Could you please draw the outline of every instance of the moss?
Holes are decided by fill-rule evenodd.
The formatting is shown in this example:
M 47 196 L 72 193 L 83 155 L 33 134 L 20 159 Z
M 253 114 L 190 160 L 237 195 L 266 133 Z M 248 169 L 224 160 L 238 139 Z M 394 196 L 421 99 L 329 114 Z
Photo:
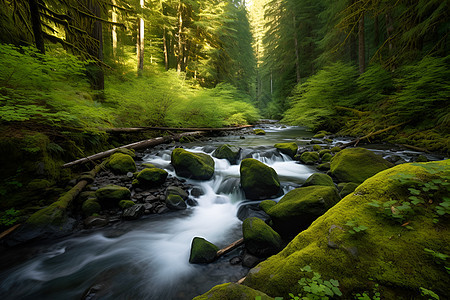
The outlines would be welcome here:
M 280 235 L 276 232 L 268 225 L 264 221 L 260 219 L 255 217 L 251 217 L 244 220 L 242 227 L 245 246 L 250 253 L 259 257 L 266 257 L 276 253 L 281 249 L 282 241 Z
M 317 169 L 322 171 L 326 171 L 330 170 L 330 162 L 325 162 L 327 163 L 323 163 L 317 166 Z
M 425 155 L 421 154 L 417 157 L 416 156 L 415 162 L 427 162 L 429 161 L 427 157 Z
M 155 168 L 156 166 L 150 163 L 143 163 L 142 166 L 146 168 Z
M 218 247 L 204 239 L 200 237 L 194 237 L 193 242 L 192 240 L 189 262 L 197 264 L 202 263 L 210 263 L 216 259 L 216 254 L 219 249 Z
M 315 152 L 305 152 L 301 154 L 300 159 L 303 163 L 308 164 L 313 164 L 318 162 L 319 160 L 319 154 Z
M 142 185 L 152 187 L 156 187 L 161 185 L 166 181 L 168 174 L 165 170 L 157 168 L 147 168 L 138 173 L 136 177 L 139 183 L 139 185 Z
M 265 212 L 267 213 L 268 210 L 275 205 L 276 205 L 277 202 L 276 202 L 272 200 L 265 200 L 259 203 L 259 208 L 260 208 Z
M 318 133 L 314 135 L 313 138 L 315 138 L 320 139 L 325 137 L 327 135 L 324 133 Z
M 227 159 L 230 163 L 231 164 L 237 164 L 238 159 L 240 154 L 241 148 L 227 144 L 225 144 L 220 146 L 213 152 L 212 156 L 217 158 L 220 159 Z
M 135 172 L 136 170 L 136 165 L 132 157 L 129 155 L 121 153 L 114 153 L 109 159 L 106 165 L 110 169 L 115 173 L 120 174 L 125 174 L 129 172 Z
M 32 181 L 27 184 L 27 189 L 32 190 L 42 190 L 50 187 L 52 184 L 53 183 L 46 179 L 33 179 Z
M 175 169 L 177 175 L 180 176 L 194 179 L 203 180 L 210 180 L 214 173 L 214 168 L 215 164 L 213 159 L 209 155 L 201 153 L 193 153 L 180 148 L 177 148 L 172 151 L 171 158 L 171 162 Z
M 261 292 L 250 288 L 246 286 L 234 283 L 223 283 L 225 284 L 218 285 L 214 287 L 210 290 L 204 294 L 193 298 L 193 300 L 255 300 L 258 296 L 262 300 L 271 300 L 274 299 Z
M 340 199 L 336 188 L 327 186 L 311 186 L 307 187 L 303 187 L 292 190 L 285 195 L 276 205 L 269 209 L 267 213 L 271 216 L 275 230 L 284 236 L 290 236 L 299 232 L 305 229 L 316 219 L 325 213 L 330 208 L 336 204 Z
M 385 202 L 394 199 L 401 202 L 408 200 L 409 194 L 407 187 L 399 178 L 410 175 L 425 183 L 442 176 L 450 177 L 450 160 L 437 162 L 408 164 L 403 164 L 381 172 L 367 180 L 356 189 L 355 193 L 349 195 L 319 218 L 306 230 L 300 233 L 285 249 L 261 263 L 249 272 L 243 284 L 271 295 L 287 297 L 290 292 L 296 294 L 299 288 L 297 281 L 306 275 L 299 269 L 308 264 L 325 279 L 338 279 L 345 299 L 353 298 L 353 293 L 371 289 L 374 282 L 379 284 L 382 295 L 386 292 L 390 299 L 410 299 L 411 294 L 418 294 L 420 286 L 431 289 L 445 299 L 450 298 L 450 279 L 445 269 L 434 261 L 423 248 L 447 253 L 450 242 L 450 229 L 447 218 L 444 224 L 438 226 L 433 223 L 435 203 L 426 203 L 414 207 L 414 213 L 409 220 L 410 229 L 388 220 L 379 215 L 377 209 L 367 204 L 376 201 Z M 353 218 L 360 225 L 364 225 L 368 227 L 363 236 L 357 237 L 348 233 L 345 224 Z M 331 248 L 330 241 L 335 245 Z
M 101 188 L 96 191 L 95 194 L 98 200 L 103 207 L 112 207 L 118 204 L 120 200 L 126 199 L 130 199 L 131 194 L 130 190 L 124 187 L 115 185 L 108 185 L 106 186 Z
M 319 153 L 319 157 L 321 157 L 325 154 L 327 153 L 331 153 L 331 150 L 329 149 L 322 149 L 324 150 L 320 150 Z
M 319 145 L 315 144 L 314 146 L 313 144 L 313 149 L 314 151 L 318 151 L 322 150 L 322 147 Z
M 135 151 L 134 149 L 122 148 L 117 149 L 114 153 L 120 153 L 128 155 L 132 157 L 133 158 L 137 157 L 136 156 Z
M 297 154 L 298 148 L 297 144 L 294 142 L 290 142 L 292 143 L 278 143 L 274 145 L 275 148 L 282 153 L 287 155 L 291 157 L 292 159 Z
M 188 197 L 189 196 L 187 192 L 181 188 L 176 186 L 169 186 L 166 190 L 166 195 L 178 195 L 184 200 L 186 200 Z
M 120 208 L 125 209 L 129 208 L 135 205 L 135 202 L 134 202 L 130 200 L 121 200 L 118 205 L 119 205 Z
M 253 131 L 255 135 L 264 135 L 267 133 L 262 129 L 254 129 Z
M 170 194 L 166 196 L 165 203 L 168 208 L 174 210 L 183 210 L 187 208 L 187 206 L 185 202 L 181 196 L 176 194 Z
M 362 183 L 363 181 L 381 171 L 393 166 L 394 165 L 371 151 L 364 148 L 351 148 L 349 149 L 344 149 L 336 154 L 331 161 L 331 166 L 330 170 L 332 175 L 337 178 L 341 182 L 349 182 Z
M 101 211 L 101 207 L 99 203 L 94 199 L 89 199 L 85 201 L 84 202 L 82 206 L 82 210 L 85 216 L 90 216 Z
M 334 147 L 330 149 L 332 153 L 336 153 L 341 151 L 341 148 L 337 146 Z
M 329 153 L 325 153 L 321 158 L 321 162 L 330 162 L 333 156 L 331 156 L 333 155 Z
M 358 183 L 348 182 L 350 183 L 345 183 L 342 187 L 339 194 L 343 198 L 354 191 L 359 185 Z
M 274 169 L 255 159 L 249 158 L 242 160 L 240 167 L 240 179 L 241 185 L 245 192 L 246 198 L 251 199 L 257 199 L 268 198 L 277 195 L 280 191 L 280 184 L 278 176 Z
M 317 185 L 322 186 L 329 186 L 334 187 L 335 185 L 331 177 L 325 174 L 321 173 L 314 173 L 308 178 L 302 186 L 304 187 L 309 186 Z

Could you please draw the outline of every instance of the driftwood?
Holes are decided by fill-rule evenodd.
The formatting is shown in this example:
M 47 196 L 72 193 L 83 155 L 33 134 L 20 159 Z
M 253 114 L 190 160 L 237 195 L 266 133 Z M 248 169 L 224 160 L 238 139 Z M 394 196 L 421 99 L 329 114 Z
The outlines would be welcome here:
M 112 154 L 117 150 L 123 148 L 132 149 L 136 149 L 147 148 L 153 146 L 170 142 L 176 140 L 178 140 L 183 137 L 187 136 L 191 136 L 202 135 L 206 133 L 202 131 L 193 131 L 195 132 L 190 132 L 168 136 L 155 138 L 134 143 L 126 145 L 99 153 L 80 159 L 67 163 L 62 166 L 65 168 L 70 167 L 82 163 L 84 163 L 106 157 Z
M 244 243 L 244 239 L 242 238 L 236 241 L 224 248 L 219 250 L 216 254 L 216 258 L 218 258 L 223 255 L 229 252 L 238 247 Z
M 100 129 L 108 133 L 129 133 L 145 131 L 151 130 L 172 131 L 206 131 L 210 132 L 217 131 L 227 131 L 238 130 L 252 127 L 255 125 L 246 125 L 237 127 L 213 128 L 187 128 L 165 127 L 147 127 L 125 128 L 114 128 Z
M 407 123 L 402 123 L 396 125 L 390 126 L 384 129 L 379 130 L 366 135 L 360 138 L 358 138 L 341 146 L 340 148 L 343 149 L 350 146 L 354 146 L 356 147 L 361 140 L 368 139 L 376 135 L 383 133 L 401 126 Z
M 4 238 L 4 237 L 8 235 L 18 228 L 18 227 L 22 225 L 21 224 L 17 224 L 12 227 L 6 230 L 0 234 L 0 240 Z
M 415 151 L 430 153 L 429 152 L 427 149 L 414 146 L 405 144 L 400 144 L 398 145 Z

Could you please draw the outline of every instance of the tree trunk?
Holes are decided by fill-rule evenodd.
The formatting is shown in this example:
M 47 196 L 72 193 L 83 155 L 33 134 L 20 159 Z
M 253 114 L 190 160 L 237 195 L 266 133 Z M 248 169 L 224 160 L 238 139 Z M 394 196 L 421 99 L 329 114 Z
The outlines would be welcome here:
M 296 26 L 296 18 L 294 14 L 293 19 L 293 24 L 294 28 L 293 32 L 294 38 L 294 45 L 296 60 L 295 65 L 296 63 L 296 82 L 299 83 L 301 82 L 300 72 L 300 68 L 299 53 L 298 42 Z
M 39 8 L 37 3 L 36 0 L 29 0 L 30 15 L 31 15 L 32 28 L 34 36 L 36 48 L 43 54 L 45 54 L 45 46 L 43 38 L 40 16 Z
M 375 15 L 374 18 L 374 44 L 376 49 L 378 48 L 380 41 L 379 24 L 379 22 L 378 15 Z
M 168 71 L 169 69 L 169 64 L 168 49 L 167 42 L 166 31 L 166 27 L 164 24 L 163 34 L 163 38 L 164 58 L 165 70 Z
M 178 39 L 177 58 L 177 71 L 180 72 L 182 71 L 183 53 L 182 55 L 183 50 L 182 35 L 183 26 L 182 9 L 182 4 L 180 0 L 178 8 Z
M 390 13 L 386 13 L 385 17 L 386 27 L 387 36 L 388 40 L 389 52 L 391 55 L 393 48 L 392 35 L 394 30 L 392 17 Z
M 103 42 L 102 23 L 96 19 L 93 24 L 92 32 L 91 36 L 97 41 L 96 45 L 89 48 L 89 53 L 96 58 L 101 62 L 103 61 Z M 102 67 L 98 65 L 92 64 L 89 67 L 89 75 L 91 82 L 92 87 L 97 90 L 104 90 L 104 73 Z M 93 15 L 101 19 L 101 10 L 98 4 L 94 5 L 92 1 L 89 1 L 89 8 Z
M 112 50 L 113 58 L 116 58 L 117 54 L 117 26 L 113 24 L 111 33 L 112 35 Z M 112 22 L 113 22 L 117 23 L 118 19 L 118 16 L 115 5 L 116 5 L 116 0 L 112 0 L 113 7 L 112 8 Z
M 359 54 L 358 52 L 359 58 L 359 73 L 361 74 L 365 72 L 365 48 L 364 23 L 364 14 L 363 12 L 361 17 L 360 17 L 358 29 L 359 49 Z
M 142 16 L 143 15 L 141 15 L 138 21 L 138 28 L 137 45 L 137 49 L 138 69 L 138 73 L 139 73 L 143 70 L 144 66 L 144 32 L 145 28 L 144 27 L 144 20 Z M 140 0 L 141 14 L 143 14 L 144 0 Z

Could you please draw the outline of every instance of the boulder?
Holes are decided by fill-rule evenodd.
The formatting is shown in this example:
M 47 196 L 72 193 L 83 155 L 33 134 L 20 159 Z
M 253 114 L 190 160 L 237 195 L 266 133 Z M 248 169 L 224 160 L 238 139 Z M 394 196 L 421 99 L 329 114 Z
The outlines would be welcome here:
M 364 148 L 349 148 L 341 151 L 336 154 L 331 161 L 330 170 L 332 175 L 340 182 L 350 182 L 361 183 L 365 180 L 381 171 L 393 166 L 394 165 L 371 151 Z
M 319 155 L 321 158 L 324 154 L 328 153 L 331 153 L 331 150 L 327 149 L 324 149 L 319 151 Z
M 134 149 L 123 148 L 119 148 L 113 153 L 120 153 L 128 155 L 132 157 L 133 158 L 137 157 L 136 156 L 135 151 Z
M 166 196 L 165 202 L 166 206 L 170 209 L 175 210 L 183 210 L 187 208 L 186 202 L 185 202 L 181 196 L 174 194 L 170 194 Z
M 134 220 L 138 219 L 143 216 L 145 212 L 145 208 L 143 204 L 137 204 L 125 209 L 122 215 L 123 218 L 127 220 Z
M 253 130 L 255 135 L 264 135 L 267 133 L 262 129 L 255 129 Z
M 335 187 L 335 185 L 331 177 L 325 174 L 321 173 L 314 173 L 308 178 L 302 186 L 303 187 L 318 185 L 319 186 L 328 186 Z
M 330 170 L 330 162 L 324 162 L 326 163 L 319 164 L 317 167 L 318 170 L 322 171 L 326 171 Z
M 322 150 L 322 147 L 320 145 L 316 144 L 314 146 L 313 144 L 313 149 L 314 151 L 318 151 Z
M 126 174 L 129 172 L 135 172 L 136 170 L 136 165 L 134 159 L 129 155 L 121 153 L 114 153 L 109 159 L 106 165 L 110 170 L 117 174 Z
M 243 236 L 246 249 L 251 253 L 259 257 L 267 257 L 276 253 L 281 250 L 282 245 L 282 241 L 280 235 L 276 232 L 268 225 L 260 219 L 255 217 L 251 217 L 244 220 L 242 227 L 243 232 Z
M 260 199 L 269 198 L 276 195 L 280 192 L 280 183 L 278 177 L 278 175 L 274 169 L 255 159 L 251 158 L 243 159 L 240 166 L 240 182 L 243 189 L 245 193 L 246 198 L 251 199 Z
M 168 186 L 166 190 L 166 197 L 169 195 L 176 195 L 180 196 L 183 200 L 186 200 L 188 197 L 189 196 L 187 192 L 181 188 L 176 186 Z
M 85 201 L 84 201 L 82 205 L 82 210 L 84 215 L 86 216 L 90 216 L 101 211 L 101 207 L 97 200 L 95 199 L 89 199 Z
M 106 186 L 101 188 L 96 191 L 95 194 L 100 204 L 104 207 L 108 208 L 116 206 L 119 202 L 121 200 L 130 199 L 131 194 L 130 190 L 124 187 L 116 185 L 108 185 Z
M 220 146 L 213 152 L 212 156 L 215 157 L 219 159 L 227 159 L 230 163 L 231 164 L 237 164 L 238 159 L 239 159 L 241 148 L 227 144 L 225 144 Z
M 123 209 L 126 209 L 131 207 L 135 205 L 136 203 L 134 201 L 130 200 L 121 200 L 119 203 L 119 207 Z
M 325 153 L 321 158 L 321 162 L 323 162 L 321 163 L 330 162 L 332 158 L 333 157 L 331 153 Z
M 193 153 L 180 148 L 177 148 L 172 151 L 171 158 L 171 162 L 175 169 L 177 175 L 180 176 L 200 180 L 210 180 L 214 173 L 214 161 L 209 155 L 201 153 Z
M 268 213 L 266 212 L 272 207 L 278 203 L 272 200 L 265 200 L 259 203 L 259 206 L 264 212 Z
M 253 300 L 257 299 L 264 300 L 272 300 L 274 299 L 259 291 L 255 290 L 243 285 L 234 283 L 223 283 L 225 284 L 218 285 L 214 287 L 210 290 L 204 294 L 193 298 L 193 300 Z
M 297 144 L 294 142 L 290 142 L 292 143 L 278 143 L 273 146 L 277 149 L 278 149 L 278 151 L 291 157 L 292 159 L 297 154 L 298 148 Z
M 166 180 L 168 176 L 168 172 L 164 170 L 159 168 L 146 168 L 137 174 L 136 178 L 138 182 L 138 185 L 142 186 L 153 187 L 157 187 L 163 184 Z
M 305 152 L 301 154 L 300 159 L 302 162 L 308 165 L 318 163 L 320 159 L 319 156 L 320 155 L 316 152 Z
M 276 296 L 289 298 L 289 293 L 297 294 L 301 288 L 297 282 L 307 274 L 300 269 L 308 265 L 324 279 L 338 279 L 343 294 L 342 299 L 353 299 L 355 294 L 364 291 L 371 291 L 376 284 L 383 299 L 409 299 L 414 295 L 419 295 L 421 288 L 431 290 L 442 299 L 450 299 L 450 278 L 443 263 L 437 263 L 435 255 L 448 251 L 450 243 L 450 229 L 447 218 L 439 215 L 437 225 L 433 220 L 437 216 L 429 213 L 437 209 L 448 194 L 448 186 L 438 185 L 436 192 L 440 197 L 434 198 L 432 202 L 427 201 L 414 207 L 413 211 L 406 218 L 409 222 L 409 229 L 401 225 L 394 216 L 400 214 L 399 209 L 386 214 L 382 205 L 398 207 L 410 201 L 408 189 L 417 184 L 422 186 L 429 182 L 450 177 L 450 160 L 436 162 L 403 164 L 383 171 L 368 179 L 357 188 L 355 193 L 347 196 L 318 219 L 306 230 L 297 235 L 281 252 L 262 262 L 249 272 L 243 284 L 272 296 Z M 362 237 L 349 233 L 350 228 L 346 224 L 351 220 L 367 227 Z M 425 193 L 420 193 L 427 200 L 431 198 Z M 379 203 L 380 207 L 373 207 L 371 203 Z
M 345 183 L 339 193 L 341 198 L 343 198 L 354 191 L 359 185 L 358 183 L 348 182 L 349 183 Z
M 261 220 L 265 222 L 269 222 L 270 220 L 270 216 L 263 210 L 258 206 L 254 204 L 248 204 L 244 205 L 241 205 L 238 210 L 237 215 L 238 219 L 242 221 L 243 221 L 248 218 L 253 217 L 259 218 Z
M 290 237 L 297 234 L 308 227 L 311 223 L 326 212 L 330 208 L 339 202 L 340 198 L 336 188 L 328 186 L 310 186 L 294 189 L 289 192 L 274 206 L 268 210 L 268 213 L 272 219 L 274 229 L 283 236 Z
M 189 262 L 192 264 L 210 263 L 216 259 L 216 255 L 219 248 L 213 244 L 209 242 L 203 238 L 199 237 L 194 237 L 193 242 L 192 240 Z

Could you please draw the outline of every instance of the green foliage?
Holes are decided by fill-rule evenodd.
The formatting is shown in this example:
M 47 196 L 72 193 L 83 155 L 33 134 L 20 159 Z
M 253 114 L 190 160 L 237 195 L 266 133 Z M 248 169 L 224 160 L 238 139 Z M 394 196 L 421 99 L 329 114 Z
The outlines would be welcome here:
M 339 288 L 339 284 L 338 280 L 331 279 L 329 280 L 323 280 L 320 274 L 312 270 L 308 265 L 300 269 L 304 272 L 311 273 L 312 277 L 311 278 L 305 277 L 301 278 L 298 282 L 302 290 L 296 297 L 293 293 L 289 293 L 290 299 L 299 300 L 314 300 L 318 299 L 325 300 L 329 299 L 335 296 L 342 296 L 342 293 Z
M 350 234 L 355 235 L 362 234 L 366 232 L 364 231 L 368 229 L 368 227 L 367 226 L 358 224 L 358 220 L 354 219 L 347 221 L 345 225 L 349 227 L 350 228 L 348 231 Z
M 13 208 L 12 208 L 3 212 L 0 216 L 0 227 L 8 227 L 14 225 L 18 220 L 20 215 L 20 211 L 18 211 Z
M 381 294 L 378 288 L 380 286 L 377 284 L 375 284 L 372 291 L 373 296 L 370 295 L 371 293 L 367 291 L 365 291 L 362 293 L 358 293 L 355 295 L 355 299 L 360 300 L 381 300 Z
M 421 287 L 420 286 L 421 295 L 426 297 L 430 300 L 439 300 L 440 298 L 436 293 L 431 290 Z
M 413 211 L 411 207 L 411 203 L 407 201 L 400 203 L 398 200 L 390 200 L 382 203 L 379 201 L 374 201 L 367 204 L 373 207 L 378 208 L 377 212 L 382 214 L 386 218 L 397 222 L 403 224 L 407 218 Z

